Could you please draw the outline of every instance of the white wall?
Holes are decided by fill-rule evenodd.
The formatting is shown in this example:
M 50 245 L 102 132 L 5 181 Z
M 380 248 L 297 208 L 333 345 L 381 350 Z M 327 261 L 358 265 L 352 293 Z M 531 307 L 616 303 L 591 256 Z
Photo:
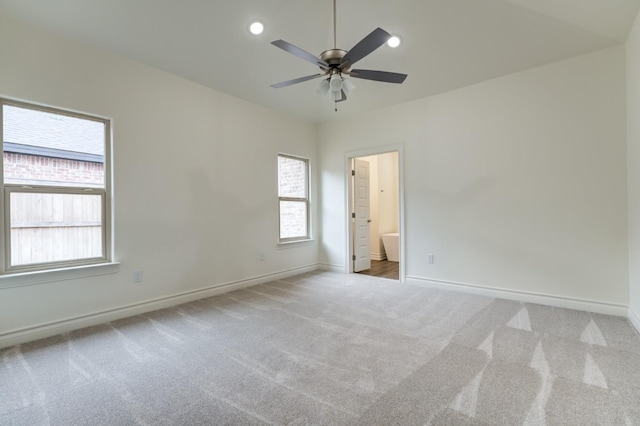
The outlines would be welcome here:
M 628 156 L 628 207 L 629 231 L 630 317 L 640 332 L 640 16 L 639 14 L 634 26 L 628 38 L 626 46 L 627 74 L 627 134 L 628 144 L 627 148 Z
M 387 233 L 394 233 L 399 231 L 399 221 L 398 216 L 399 206 L 398 183 L 398 155 L 396 151 L 378 155 L 378 166 L 379 172 L 378 176 L 379 184 L 378 183 L 379 195 L 378 205 L 379 211 L 379 231 L 380 235 Z
M 283 152 L 310 158 L 313 170 L 317 170 L 315 127 L 168 74 L 101 51 L 83 46 L 0 17 L 0 95 L 113 118 L 113 137 L 115 193 L 115 260 L 122 262 L 118 274 L 28 286 L 0 289 L 0 339 L 13 331 L 217 285 L 317 264 L 317 244 L 277 251 L 277 152 Z M 144 270 L 144 283 L 133 284 L 134 270 Z M 266 253 L 266 261 L 260 262 L 260 253 Z M 311 195 L 317 200 L 315 183 Z
M 628 306 L 627 228 L 626 223 L 625 48 L 616 47 L 511 75 L 433 97 L 362 115 L 356 118 L 319 126 L 323 233 L 320 262 L 339 267 L 345 264 L 343 159 L 345 152 L 399 143 L 405 144 L 406 271 L 409 277 L 460 283 Z M 435 264 L 426 263 L 426 254 L 435 254 Z M 409 79 L 429 76 L 412 75 Z

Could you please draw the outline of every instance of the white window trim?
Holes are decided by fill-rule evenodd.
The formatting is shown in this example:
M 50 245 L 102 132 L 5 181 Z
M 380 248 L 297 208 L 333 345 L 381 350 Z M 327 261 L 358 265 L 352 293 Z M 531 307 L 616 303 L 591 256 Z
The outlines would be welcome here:
M 277 212 L 278 224 L 277 222 L 278 244 L 278 248 L 293 247 L 312 240 L 311 235 L 311 216 L 310 193 L 310 159 L 282 153 L 278 153 L 278 158 L 282 157 L 305 162 L 305 189 L 306 197 L 281 197 L 279 194 L 279 167 L 278 170 L 278 178 L 277 187 L 278 193 Z M 306 211 L 306 236 L 283 238 L 280 237 L 281 224 L 280 221 L 281 217 L 280 208 L 280 203 L 284 201 L 305 202 Z
M 42 270 L 36 271 L 22 272 L 0 275 L 0 290 L 11 288 L 43 284 L 60 281 L 98 276 L 117 273 L 119 272 L 120 262 L 105 262 L 80 266 Z
M 111 152 L 111 119 L 88 114 L 4 98 L 0 98 L 0 146 L 4 145 L 3 118 L 3 106 L 8 105 L 99 122 L 105 124 L 104 175 L 104 188 L 81 187 L 73 186 L 65 187 L 43 186 L 28 186 L 4 184 L 4 160 L 0 160 L 0 187 L 2 191 L 0 198 L 0 227 L 3 231 L 0 241 L 0 288 L 31 284 L 117 272 L 118 263 L 113 261 L 113 233 L 112 229 L 113 215 L 111 199 L 112 195 Z M 101 194 L 103 198 L 102 209 L 102 230 L 103 256 L 99 258 L 83 259 L 45 263 L 11 266 L 10 261 L 9 205 L 8 198 L 12 192 L 88 193 L 94 194 Z
M 277 245 L 277 250 L 283 250 L 290 249 L 307 246 L 308 245 L 312 245 L 315 241 L 311 238 L 308 239 L 300 240 L 285 242 L 279 242 Z

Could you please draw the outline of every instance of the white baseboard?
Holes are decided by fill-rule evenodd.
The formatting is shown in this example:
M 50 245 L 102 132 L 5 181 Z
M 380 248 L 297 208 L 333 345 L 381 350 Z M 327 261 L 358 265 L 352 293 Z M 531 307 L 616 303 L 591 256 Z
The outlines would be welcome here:
M 0 349 L 44 338 L 71 331 L 153 311 L 236 290 L 320 269 L 320 265 L 313 265 L 296 268 L 216 285 L 196 290 L 142 302 L 113 309 L 26 328 L 7 332 L 0 334 Z
M 335 265 L 333 264 L 319 263 L 317 269 L 329 271 L 345 273 L 345 266 L 343 265 Z
M 631 323 L 639 334 L 640 334 L 640 315 L 631 308 L 629 308 L 628 315 L 628 317 Z
M 503 289 L 488 287 L 465 283 L 453 282 L 410 276 L 406 276 L 406 282 L 409 284 L 427 287 L 458 291 L 491 297 L 540 304 L 557 307 L 625 317 L 628 317 L 630 311 L 628 306 L 559 296 Z
M 370 256 L 371 260 L 382 261 L 387 259 L 386 254 L 384 253 L 371 253 Z

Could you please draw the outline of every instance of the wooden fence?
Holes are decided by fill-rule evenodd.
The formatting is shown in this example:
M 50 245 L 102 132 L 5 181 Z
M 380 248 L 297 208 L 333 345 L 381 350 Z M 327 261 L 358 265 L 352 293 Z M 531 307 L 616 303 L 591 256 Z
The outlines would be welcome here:
M 10 202 L 11 254 L 11 266 L 39 263 L 99 257 L 103 256 L 102 227 L 102 196 L 98 194 L 65 194 L 22 192 L 12 192 Z

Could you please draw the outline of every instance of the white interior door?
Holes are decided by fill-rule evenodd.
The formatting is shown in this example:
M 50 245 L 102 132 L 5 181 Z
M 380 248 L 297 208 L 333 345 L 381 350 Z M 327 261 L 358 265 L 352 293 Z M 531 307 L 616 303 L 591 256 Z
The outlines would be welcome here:
M 354 273 L 371 268 L 370 250 L 370 191 L 369 162 L 362 160 L 354 159 L 354 168 L 355 172 L 354 179 L 354 210 L 355 214 L 354 227 Z

